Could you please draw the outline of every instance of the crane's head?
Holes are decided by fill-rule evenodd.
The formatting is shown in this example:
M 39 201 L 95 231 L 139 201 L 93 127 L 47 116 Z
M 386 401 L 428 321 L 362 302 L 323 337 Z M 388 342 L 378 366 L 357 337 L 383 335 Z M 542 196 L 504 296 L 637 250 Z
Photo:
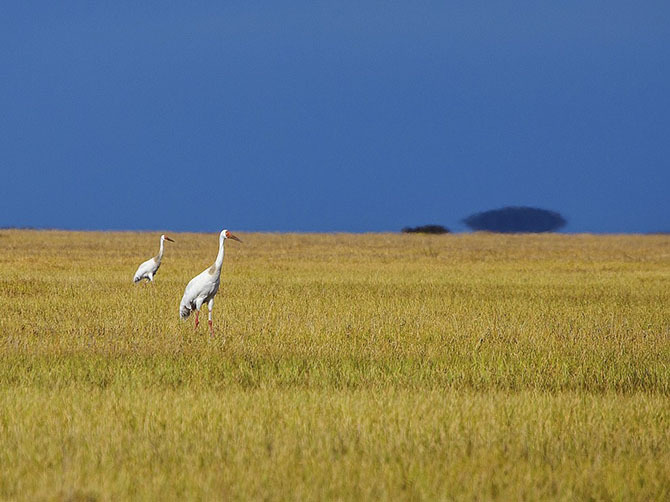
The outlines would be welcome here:
M 238 237 L 234 235 L 230 232 L 229 231 L 224 229 L 221 233 L 220 235 L 222 239 L 232 239 L 237 241 L 241 243 L 242 242 Z
M 161 236 L 161 241 L 166 240 L 172 242 L 174 242 L 175 241 L 164 234 L 162 235 Z

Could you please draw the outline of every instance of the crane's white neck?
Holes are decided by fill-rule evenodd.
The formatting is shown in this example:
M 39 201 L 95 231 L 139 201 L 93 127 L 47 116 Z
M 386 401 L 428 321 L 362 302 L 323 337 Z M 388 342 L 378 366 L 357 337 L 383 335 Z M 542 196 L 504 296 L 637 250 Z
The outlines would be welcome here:
M 162 259 L 164 251 L 164 241 L 161 237 L 160 244 L 159 253 L 157 257 L 157 260 L 160 262 Z
M 224 239 L 223 235 L 220 235 L 219 240 L 219 248 L 216 260 L 214 264 L 215 268 L 219 273 L 220 271 L 222 266 L 224 255 Z

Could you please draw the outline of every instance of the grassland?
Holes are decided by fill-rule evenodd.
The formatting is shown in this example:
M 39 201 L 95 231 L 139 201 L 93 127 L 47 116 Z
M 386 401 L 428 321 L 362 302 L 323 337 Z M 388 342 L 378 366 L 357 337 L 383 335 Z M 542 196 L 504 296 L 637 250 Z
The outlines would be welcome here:
M 227 242 L 222 288 L 214 309 L 216 337 L 178 320 L 178 304 L 186 282 L 215 260 L 216 235 L 175 234 L 154 284 L 132 285 L 136 265 L 157 251 L 158 234 L 13 231 L 0 231 L 0 498 L 11 500 L 323 499 L 466 500 L 473 499 L 670 500 L 670 236 L 324 235 L 239 234 L 246 243 Z

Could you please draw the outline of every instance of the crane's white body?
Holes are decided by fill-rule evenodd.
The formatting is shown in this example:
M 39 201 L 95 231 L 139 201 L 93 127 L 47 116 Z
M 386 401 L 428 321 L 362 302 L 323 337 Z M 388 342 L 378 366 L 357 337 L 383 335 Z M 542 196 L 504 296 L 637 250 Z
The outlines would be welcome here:
M 208 307 L 208 312 L 210 331 L 213 336 L 212 319 L 212 313 L 215 296 L 219 289 L 221 272 L 224 255 L 224 241 L 228 238 L 232 238 L 239 241 L 239 239 L 231 234 L 227 230 L 223 230 L 219 236 L 219 247 L 217 256 L 214 264 L 189 281 L 187 285 L 179 307 L 179 314 L 182 319 L 188 318 L 192 311 L 196 311 L 196 329 L 198 325 L 198 316 L 202 305 L 206 303 Z
M 148 282 L 152 282 L 160 266 L 164 252 L 164 240 L 173 240 L 161 234 L 159 254 L 140 264 L 134 276 L 133 281 L 137 283 L 146 278 Z
M 193 278 L 187 285 L 180 304 L 180 317 L 184 319 L 188 318 L 192 310 L 199 311 L 204 303 L 212 302 L 219 289 L 221 268 L 215 264 Z

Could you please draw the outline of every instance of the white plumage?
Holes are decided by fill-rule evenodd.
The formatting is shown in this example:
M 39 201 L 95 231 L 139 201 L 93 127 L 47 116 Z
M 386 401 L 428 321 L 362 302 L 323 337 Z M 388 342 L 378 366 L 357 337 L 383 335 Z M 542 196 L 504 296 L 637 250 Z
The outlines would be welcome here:
M 171 242 L 175 242 L 173 240 L 165 235 L 161 235 L 160 240 L 160 245 L 159 254 L 140 264 L 134 276 L 133 281 L 136 283 L 146 278 L 151 283 L 160 266 L 164 251 L 164 241 L 167 240 Z
M 213 336 L 212 314 L 214 298 L 218 291 L 220 283 L 220 277 L 224 254 L 224 241 L 229 238 L 241 242 L 241 240 L 225 229 L 219 234 L 219 248 L 217 258 L 213 265 L 196 276 L 187 284 L 184 294 L 180 303 L 179 312 L 181 318 L 185 319 L 189 317 L 191 311 L 195 310 L 196 314 L 195 323 L 196 330 L 199 323 L 199 312 L 203 304 L 207 302 L 208 310 L 208 322 L 210 330 L 210 334 Z

